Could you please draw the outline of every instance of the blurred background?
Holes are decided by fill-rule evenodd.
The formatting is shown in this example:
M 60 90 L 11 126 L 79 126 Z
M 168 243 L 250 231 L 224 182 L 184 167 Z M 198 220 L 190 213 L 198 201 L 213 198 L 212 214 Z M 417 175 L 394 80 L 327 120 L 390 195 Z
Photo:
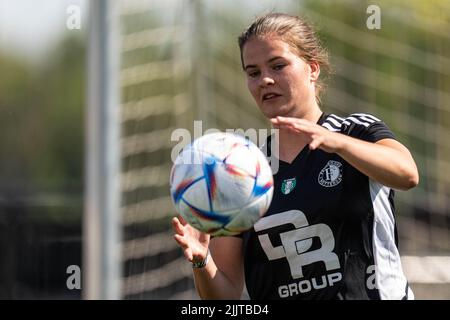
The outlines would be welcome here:
M 116 0 L 112 13 L 92 3 L 109 3 L 102 0 L 0 0 L 0 299 L 82 299 L 89 284 L 74 287 L 68 266 L 80 266 L 83 278 L 89 267 L 86 257 L 107 255 L 108 249 L 116 254 L 109 261 L 118 265 L 110 276 L 109 267 L 99 264 L 105 271 L 99 282 L 118 276 L 118 299 L 196 299 L 191 269 L 172 237 L 170 220 L 174 213 L 170 199 L 168 182 L 172 149 L 179 141 L 172 141 L 172 131 L 183 127 L 194 135 L 194 120 L 202 120 L 202 129 L 270 128 L 248 92 L 240 63 L 237 37 L 254 17 L 274 10 L 304 16 L 313 23 L 330 55 L 336 73 L 327 80 L 328 87 L 322 100 L 322 110 L 340 115 L 356 112 L 371 113 L 383 119 L 397 136 L 412 152 L 420 171 L 420 185 L 413 190 L 396 193 L 396 212 L 403 266 L 417 299 L 450 299 L 450 32 L 450 3 L 445 0 L 420 1 L 300 0 L 261 1 L 189 0 Z M 106 171 L 119 183 L 116 191 L 117 215 L 108 228 L 115 228 L 112 248 L 95 250 L 95 239 L 86 229 L 109 233 L 90 210 L 94 180 L 90 176 L 96 132 L 106 122 L 115 127 L 117 171 Z M 117 119 L 100 114 L 94 120 L 89 116 L 96 107 L 88 95 L 104 89 L 94 86 L 102 80 L 118 88 L 108 94 L 117 98 Z M 368 29 L 367 21 L 373 13 L 366 10 L 372 3 L 380 7 L 381 29 Z M 100 79 L 92 79 L 101 72 L 102 52 L 113 70 Z M 102 43 L 91 39 L 114 39 L 117 50 L 102 50 Z M 112 18 L 117 28 L 100 28 L 95 22 L 111 23 Z M 93 51 L 99 53 L 96 60 L 92 58 Z M 108 219 L 108 209 L 102 217 Z

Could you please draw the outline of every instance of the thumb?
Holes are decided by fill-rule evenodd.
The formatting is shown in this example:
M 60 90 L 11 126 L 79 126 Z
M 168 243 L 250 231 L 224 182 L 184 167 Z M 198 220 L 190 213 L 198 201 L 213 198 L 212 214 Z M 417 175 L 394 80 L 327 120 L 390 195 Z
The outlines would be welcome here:
M 315 150 L 319 147 L 319 143 L 320 144 L 318 140 L 314 140 L 310 142 L 309 145 L 309 149 L 311 150 Z

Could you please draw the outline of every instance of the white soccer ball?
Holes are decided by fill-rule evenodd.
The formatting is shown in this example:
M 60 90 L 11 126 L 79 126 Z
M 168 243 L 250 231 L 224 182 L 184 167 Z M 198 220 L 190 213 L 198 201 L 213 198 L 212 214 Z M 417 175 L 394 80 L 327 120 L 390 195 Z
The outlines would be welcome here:
M 171 196 L 177 212 L 192 226 L 197 229 L 215 236 L 235 235 L 251 228 L 254 224 L 268 209 L 273 195 L 273 182 L 272 171 L 266 158 L 256 145 L 248 139 L 236 134 L 220 132 L 205 135 L 197 139 L 181 151 L 172 167 L 170 179 L 170 188 Z

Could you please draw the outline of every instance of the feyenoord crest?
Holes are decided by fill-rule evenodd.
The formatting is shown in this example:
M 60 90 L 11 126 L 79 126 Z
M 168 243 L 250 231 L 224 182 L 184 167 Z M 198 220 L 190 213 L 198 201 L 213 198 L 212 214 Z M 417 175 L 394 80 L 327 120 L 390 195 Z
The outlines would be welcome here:
M 296 184 L 296 179 L 295 177 L 293 178 L 283 180 L 281 187 L 281 189 L 282 193 L 286 195 L 288 194 L 295 188 Z
M 325 187 L 333 187 L 340 183 L 342 180 L 342 165 L 340 162 L 336 161 L 330 160 L 325 167 L 321 170 L 319 174 L 318 179 L 319 184 Z

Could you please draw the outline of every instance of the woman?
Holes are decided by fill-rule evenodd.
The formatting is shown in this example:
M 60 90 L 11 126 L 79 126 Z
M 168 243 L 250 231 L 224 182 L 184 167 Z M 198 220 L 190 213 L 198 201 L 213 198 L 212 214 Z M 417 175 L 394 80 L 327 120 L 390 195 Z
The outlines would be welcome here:
M 397 141 L 384 123 L 372 115 L 357 113 L 344 118 L 323 113 L 319 106 L 319 94 L 323 86 L 319 80 L 320 70 L 328 67 L 327 55 L 309 25 L 300 18 L 284 14 L 269 14 L 255 20 L 239 38 L 242 65 L 246 75 L 248 88 L 263 113 L 279 131 L 279 170 L 274 176 L 274 196 L 268 212 L 247 232 L 238 237 L 221 237 L 210 239 L 209 235 L 196 231 L 180 218 L 173 218 L 174 238 L 183 249 L 187 259 L 192 262 L 196 287 L 202 299 L 240 299 L 245 281 L 251 299 L 413 299 L 402 269 L 397 244 L 393 202 L 393 189 L 407 190 L 417 185 L 419 179 L 416 165 L 408 149 Z

